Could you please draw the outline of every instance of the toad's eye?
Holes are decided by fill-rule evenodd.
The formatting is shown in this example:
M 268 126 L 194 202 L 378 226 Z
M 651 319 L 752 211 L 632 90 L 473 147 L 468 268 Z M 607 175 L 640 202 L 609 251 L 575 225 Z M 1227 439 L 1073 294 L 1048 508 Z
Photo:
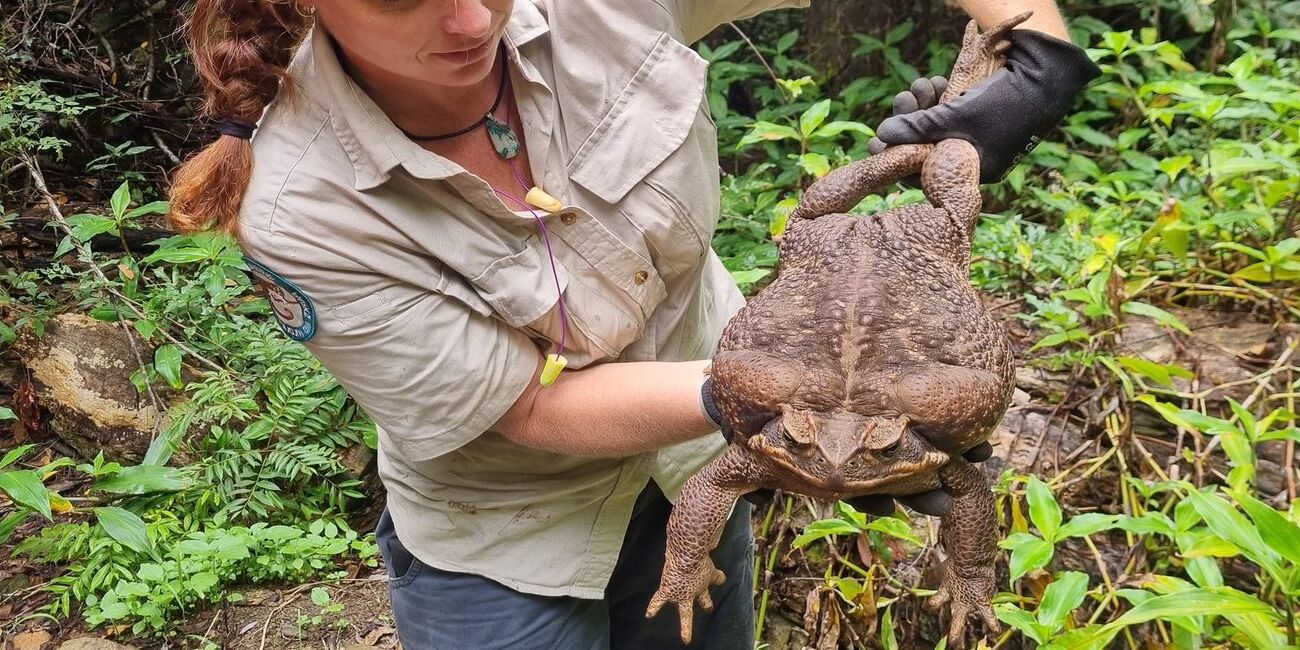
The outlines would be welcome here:
M 875 451 L 874 453 L 879 459 L 887 461 L 892 460 L 897 457 L 900 447 L 900 442 L 895 442 L 887 447 Z

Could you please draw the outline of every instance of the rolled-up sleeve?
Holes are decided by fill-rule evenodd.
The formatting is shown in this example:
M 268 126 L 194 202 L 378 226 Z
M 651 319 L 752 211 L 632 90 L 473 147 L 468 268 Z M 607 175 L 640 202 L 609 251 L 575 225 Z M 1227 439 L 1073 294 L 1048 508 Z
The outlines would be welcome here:
M 312 304 L 315 329 L 303 343 L 376 423 L 381 431 L 381 444 L 388 441 L 407 461 L 421 461 L 453 451 L 489 429 L 513 404 L 533 377 L 540 352 L 524 333 L 459 300 L 416 283 L 380 274 L 287 235 L 251 231 L 243 240 L 244 254 L 298 287 Z
M 688 43 L 698 40 L 719 26 L 731 21 L 744 19 L 772 9 L 785 8 L 806 8 L 811 0 L 659 0 L 665 3 L 677 18 L 680 27 Z

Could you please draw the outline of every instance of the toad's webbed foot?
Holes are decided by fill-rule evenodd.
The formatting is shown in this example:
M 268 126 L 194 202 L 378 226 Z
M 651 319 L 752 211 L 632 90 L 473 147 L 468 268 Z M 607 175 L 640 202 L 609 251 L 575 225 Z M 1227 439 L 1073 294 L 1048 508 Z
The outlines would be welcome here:
M 947 648 L 963 648 L 968 618 L 973 614 L 983 621 L 990 635 L 1000 632 L 1000 626 L 991 608 L 991 600 L 995 590 L 993 566 L 972 567 L 968 566 L 959 567 L 952 561 L 944 563 L 942 580 L 937 592 L 925 604 L 934 611 L 941 611 L 947 606 L 950 616 L 947 638 Z
M 670 554 L 666 563 L 659 587 L 653 595 L 647 608 L 647 618 L 653 618 L 665 604 L 671 603 L 676 606 L 680 624 L 680 635 L 683 645 L 688 645 L 692 637 L 692 625 L 694 614 L 694 606 L 697 602 L 704 611 L 712 611 L 713 604 L 709 591 L 709 587 L 723 584 L 726 578 L 725 574 L 714 566 L 712 559 L 705 555 L 702 561 L 696 562 L 688 566 L 683 566 Z

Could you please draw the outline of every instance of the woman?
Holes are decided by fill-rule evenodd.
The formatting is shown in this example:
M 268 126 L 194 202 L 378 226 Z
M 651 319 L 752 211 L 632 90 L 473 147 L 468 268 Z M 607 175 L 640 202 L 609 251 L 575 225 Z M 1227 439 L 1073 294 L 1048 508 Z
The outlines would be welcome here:
M 171 219 L 182 231 L 216 227 L 238 236 L 252 274 L 268 286 L 286 333 L 305 344 L 375 420 L 379 434 L 378 463 L 389 497 L 378 531 L 400 638 L 406 648 L 659 648 L 678 644 L 674 616 L 643 617 L 661 567 L 669 502 L 685 479 L 725 445 L 703 403 L 704 369 L 722 327 L 743 301 L 709 244 L 719 213 L 715 131 L 703 100 L 706 63 L 687 46 L 723 22 L 805 0 L 297 0 L 197 0 L 190 28 L 193 54 L 223 135 L 176 174 Z M 753 647 L 749 510 L 734 512 L 714 559 L 729 579 L 712 593 L 714 612 L 697 616 L 695 648 Z M 1051 0 L 969 2 L 967 9 L 987 25 L 1027 8 L 1039 10 L 1032 27 L 1065 36 Z M 961 131 L 968 112 L 895 126 L 896 139 L 924 138 L 926 127 Z M 1045 95 L 1067 101 L 1078 87 L 1048 86 Z M 1060 115 L 1036 116 L 1047 125 Z

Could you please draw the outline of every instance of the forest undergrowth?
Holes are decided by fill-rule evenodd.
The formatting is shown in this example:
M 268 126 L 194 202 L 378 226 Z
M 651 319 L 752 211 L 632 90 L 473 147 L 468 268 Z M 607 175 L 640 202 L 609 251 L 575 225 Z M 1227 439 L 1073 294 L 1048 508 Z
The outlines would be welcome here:
M 1104 70 L 1070 118 L 1000 183 L 985 188 L 985 215 L 977 227 L 971 278 L 1017 344 L 1018 391 L 985 469 L 995 480 L 1001 536 L 995 611 L 1004 628 L 988 645 L 1009 648 L 1300 648 L 1300 503 L 1297 499 L 1300 294 L 1300 2 L 1161 2 L 1067 4 L 1072 33 Z M 97 626 L 126 637 L 221 646 L 222 634 L 181 631 L 186 618 L 239 601 L 255 583 L 295 584 L 364 574 L 377 564 L 365 514 L 374 512 L 374 483 L 348 459 L 375 446 L 373 424 L 311 355 L 281 334 L 229 240 L 212 234 L 179 236 L 162 229 L 165 170 L 211 135 L 196 122 L 193 80 L 174 33 L 178 17 L 161 5 L 26 3 L 4 23 L 0 91 L 0 275 L 0 358 L 18 373 L 1 375 L 0 512 L 0 581 L 19 569 L 36 577 L 0 594 L 0 637 L 37 626 Z M 831 88 L 805 60 L 799 32 L 785 15 L 724 28 L 696 47 L 711 64 L 706 98 L 719 130 L 723 216 L 712 243 L 739 285 L 750 293 L 772 280 L 778 238 L 801 190 L 829 170 L 866 155 L 866 142 L 896 93 L 917 76 L 946 73 L 957 48 L 904 22 L 879 35 L 857 35 L 854 56 L 878 60 L 884 73 Z M 934 521 L 901 510 L 892 517 L 869 517 L 846 506 L 780 494 L 757 512 L 755 590 L 760 640 L 772 647 L 928 648 L 942 645 L 942 621 L 922 607 L 938 563 Z M 21 364 L 70 313 L 119 329 L 134 357 L 128 380 L 159 417 L 137 455 L 91 454 L 62 443 Z M 918 189 L 898 186 L 855 209 L 865 215 L 923 198 Z

